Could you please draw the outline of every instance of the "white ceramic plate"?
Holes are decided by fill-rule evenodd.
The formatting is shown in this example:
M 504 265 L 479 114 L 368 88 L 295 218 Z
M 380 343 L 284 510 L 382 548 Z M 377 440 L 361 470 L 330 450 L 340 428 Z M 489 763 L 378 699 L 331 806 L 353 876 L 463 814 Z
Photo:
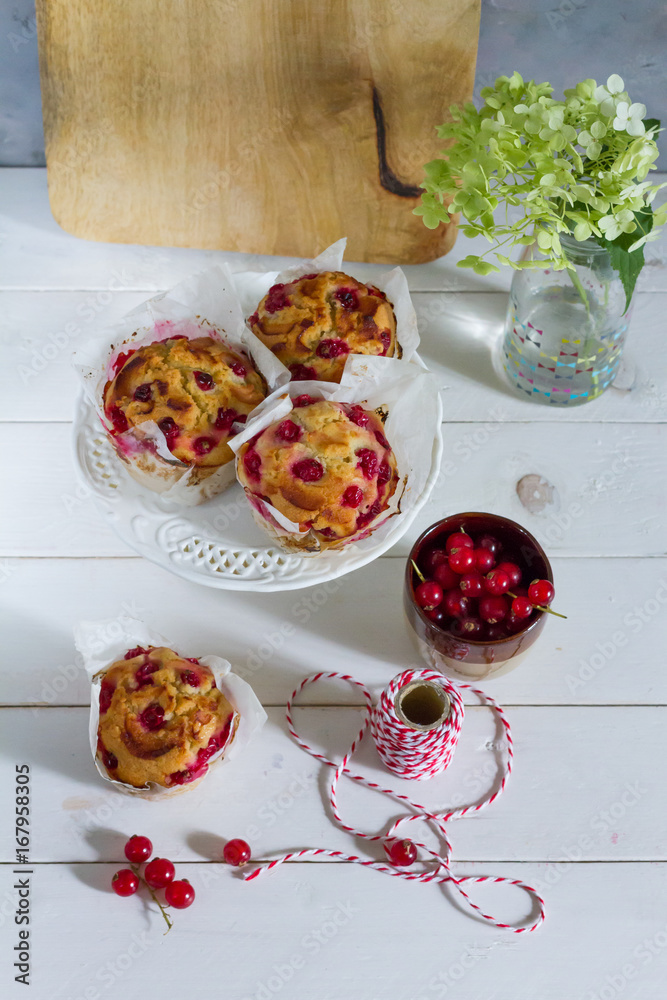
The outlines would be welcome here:
M 101 512 L 116 533 L 136 552 L 184 579 L 215 588 L 265 592 L 294 590 L 327 582 L 369 563 L 393 546 L 405 533 L 418 511 L 426 501 L 438 476 L 442 449 L 441 421 L 442 407 L 439 399 L 437 427 L 434 432 L 431 470 L 423 491 L 409 514 L 393 519 L 394 526 L 377 545 L 356 549 L 353 544 L 346 549 L 314 555 L 289 554 L 267 544 L 267 537 L 253 519 L 242 489 L 238 483 L 205 503 L 195 507 L 183 508 L 144 489 L 129 476 L 105 434 L 91 404 L 82 395 L 77 404 L 74 425 L 74 449 L 76 466 L 83 480 L 90 489 Z

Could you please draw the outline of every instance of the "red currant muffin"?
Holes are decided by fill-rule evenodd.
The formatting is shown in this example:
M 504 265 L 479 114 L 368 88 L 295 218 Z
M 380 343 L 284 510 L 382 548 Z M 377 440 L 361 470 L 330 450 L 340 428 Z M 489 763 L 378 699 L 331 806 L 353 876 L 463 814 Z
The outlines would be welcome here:
M 361 406 L 316 399 L 305 395 L 294 398 L 294 408 L 287 417 L 270 425 L 242 446 L 238 451 L 237 475 L 255 512 L 275 532 L 276 522 L 267 503 L 306 534 L 279 539 L 288 546 L 315 551 L 367 535 L 370 526 L 386 509 L 398 481 L 394 454 L 384 434 L 382 421 L 375 412 L 364 410 Z
M 104 412 L 111 426 L 115 445 L 123 457 L 136 456 L 136 441 L 129 443 L 121 436 L 130 429 L 149 451 L 154 451 L 153 441 L 142 436 L 142 424 L 149 421 L 155 422 L 163 435 L 166 446 L 178 463 L 199 468 L 202 478 L 229 462 L 233 456 L 228 444 L 234 422 L 244 423 L 248 414 L 266 397 L 265 381 L 246 357 L 234 352 L 223 343 L 203 335 L 194 339 L 176 337 L 120 354 L 116 362 L 114 377 L 106 384 L 104 392 Z
M 97 758 L 112 779 L 142 789 L 149 782 L 168 788 L 192 783 L 206 775 L 210 758 L 233 741 L 239 719 L 238 714 L 216 685 L 212 670 L 195 660 L 183 659 L 167 647 L 129 650 L 124 659 L 113 664 L 105 671 L 100 688 Z
M 384 293 L 374 286 L 364 284 L 341 272 L 326 271 L 301 277 L 289 283 L 274 285 L 260 303 L 257 310 L 249 319 L 253 332 L 290 370 L 293 380 L 313 379 L 339 383 L 349 353 L 386 356 L 401 356 L 396 337 L 396 321 L 392 305 Z

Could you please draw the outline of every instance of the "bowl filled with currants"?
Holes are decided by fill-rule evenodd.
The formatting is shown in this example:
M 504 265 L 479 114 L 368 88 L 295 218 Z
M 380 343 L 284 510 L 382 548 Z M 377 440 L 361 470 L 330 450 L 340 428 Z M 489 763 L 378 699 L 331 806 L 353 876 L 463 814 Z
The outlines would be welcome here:
M 550 615 L 565 617 L 549 608 L 555 595 L 551 566 L 541 546 L 529 531 L 514 521 L 491 513 L 469 512 L 450 516 L 431 525 L 415 542 L 406 565 L 404 591 L 404 606 L 410 628 L 421 656 L 431 666 L 458 677 L 477 680 L 513 669 L 537 638 Z

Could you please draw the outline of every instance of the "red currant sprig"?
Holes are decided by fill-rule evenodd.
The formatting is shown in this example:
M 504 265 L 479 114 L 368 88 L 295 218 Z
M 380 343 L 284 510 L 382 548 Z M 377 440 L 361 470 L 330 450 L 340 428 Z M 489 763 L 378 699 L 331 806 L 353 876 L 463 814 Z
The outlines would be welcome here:
M 135 894 L 141 885 L 145 887 L 158 907 L 167 925 L 167 934 L 174 924 L 156 894 L 154 889 L 164 889 L 166 904 L 177 909 L 189 907 L 195 899 L 195 890 L 186 879 L 174 880 L 175 868 L 170 860 L 158 857 L 148 862 L 153 850 L 153 845 L 147 837 L 134 835 L 125 843 L 124 850 L 126 858 L 132 863 L 129 869 L 124 869 L 115 873 L 112 879 L 112 889 L 118 896 L 125 897 Z M 147 862 L 142 876 L 137 865 Z

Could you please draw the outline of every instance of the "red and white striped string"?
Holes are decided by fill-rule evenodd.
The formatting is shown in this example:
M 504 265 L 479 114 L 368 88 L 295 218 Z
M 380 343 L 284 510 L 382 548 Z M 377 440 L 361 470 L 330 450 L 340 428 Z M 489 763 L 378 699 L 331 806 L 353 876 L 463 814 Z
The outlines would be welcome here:
M 368 688 L 352 676 L 334 672 L 321 672 L 306 677 L 290 696 L 286 712 L 289 731 L 296 743 L 309 754 L 334 770 L 329 789 L 329 798 L 334 818 L 340 827 L 354 836 L 373 842 L 388 843 L 405 835 L 397 833 L 399 826 L 416 821 L 427 822 L 443 843 L 438 852 L 411 838 L 420 852 L 421 870 L 398 868 L 389 864 L 332 850 L 311 848 L 285 854 L 244 874 L 245 880 L 250 881 L 286 862 L 307 857 L 325 857 L 358 864 L 392 876 L 414 881 L 451 884 L 481 919 L 518 934 L 535 931 L 545 919 L 544 901 L 534 888 L 520 880 L 494 876 L 455 876 L 451 871 L 451 846 L 445 826 L 447 822 L 478 812 L 495 801 L 504 790 L 512 769 L 513 749 L 510 725 L 502 709 L 489 695 L 467 684 L 457 685 L 435 670 L 412 669 L 397 675 L 383 692 L 375 708 Z M 442 772 L 449 765 L 460 735 L 464 714 L 461 689 L 468 689 L 493 711 L 503 726 L 507 747 L 500 783 L 494 792 L 476 804 L 442 812 L 435 812 L 396 790 L 381 785 L 350 769 L 349 763 L 370 727 L 381 758 L 392 771 L 402 777 L 421 780 Z M 296 731 L 292 716 L 294 702 L 305 688 L 322 680 L 340 680 L 356 687 L 367 702 L 363 725 L 344 757 L 338 762 L 333 761 L 310 746 Z M 337 799 L 339 782 L 343 776 L 405 804 L 412 812 L 402 816 L 381 833 L 369 834 L 345 822 L 340 812 Z M 426 682 L 441 688 L 450 700 L 452 710 L 442 726 L 425 732 L 413 729 L 400 719 L 395 710 L 396 696 L 401 689 L 414 682 Z M 482 882 L 503 883 L 521 888 L 530 896 L 537 914 L 532 922 L 519 925 L 505 923 L 486 913 L 473 901 L 462 886 Z

